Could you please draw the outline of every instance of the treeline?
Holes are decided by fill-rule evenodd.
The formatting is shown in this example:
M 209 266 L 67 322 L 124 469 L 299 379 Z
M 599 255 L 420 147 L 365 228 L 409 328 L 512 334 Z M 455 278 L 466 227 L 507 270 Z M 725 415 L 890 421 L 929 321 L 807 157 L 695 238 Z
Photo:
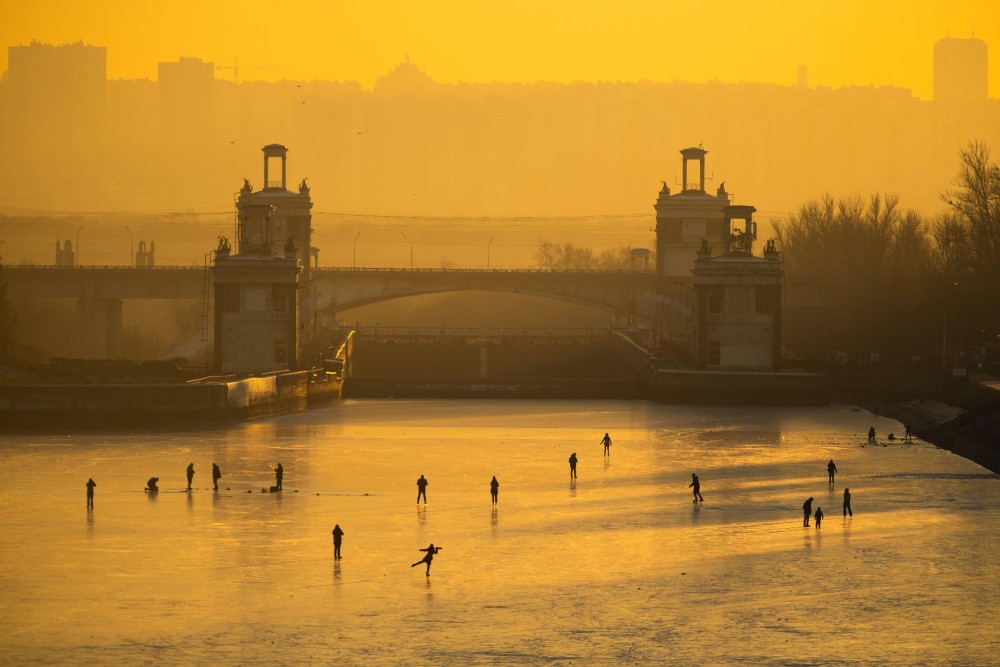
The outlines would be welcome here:
M 804 204 L 788 222 L 774 222 L 777 243 L 783 255 L 787 281 L 818 286 L 827 306 L 811 327 L 814 349 L 877 350 L 884 360 L 939 359 L 946 349 L 951 362 L 963 363 L 983 345 L 986 326 L 1000 324 L 1000 166 L 992 160 L 987 145 L 975 141 L 960 152 L 960 166 L 954 185 L 940 194 L 949 210 L 930 220 L 900 206 L 898 196 L 875 194 L 865 199 L 859 197 L 835 200 L 830 196 Z

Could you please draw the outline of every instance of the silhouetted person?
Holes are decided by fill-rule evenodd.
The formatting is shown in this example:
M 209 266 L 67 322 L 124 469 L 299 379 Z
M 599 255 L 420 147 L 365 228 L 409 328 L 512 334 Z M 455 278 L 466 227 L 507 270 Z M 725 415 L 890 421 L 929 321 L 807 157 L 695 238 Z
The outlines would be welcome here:
M 689 488 L 692 488 L 694 497 L 693 502 L 703 502 L 703 498 L 700 492 L 700 481 L 698 477 L 695 473 L 692 473 L 692 481 L 690 485 L 689 483 Z
M 498 493 L 499 483 L 496 477 L 493 475 L 490 485 L 490 491 L 493 505 L 496 505 L 498 500 Z
M 868 431 L 868 442 L 873 444 L 876 440 L 876 432 L 874 426 L 871 426 Z
M 421 497 L 423 498 L 424 504 L 427 504 L 426 489 L 428 482 L 422 474 L 420 476 L 416 483 L 418 487 L 417 503 L 420 503 Z
M 604 447 L 604 454 L 609 456 L 609 449 L 612 443 L 611 439 L 608 433 L 606 433 L 601 441 Z
M 441 547 L 435 547 L 433 543 L 431 543 L 428 548 L 419 550 L 426 553 L 423 559 L 412 564 L 411 567 L 414 567 L 422 563 L 426 563 L 427 565 L 426 575 L 429 576 L 429 572 L 432 560 L 435 554 L 443 548 Z
M 276 486 L 278 491 L 282 491 L 283 475 L 283 465 L 279 462 L 274 470 L 276 477 Z
M 808 528 L 809 524 L 810 516 L 812 512 L 812 507 L 813 497 L 810 497 L 803 503 L 804 521 L 803 525 Z
M 332 531 L 334 550 L 334 556 L 335 560 L 341 559 L 341 547 L 344 531 L 336 523 Z
M 159 477 L 152 477 L 147 481 L 147 485 L 145 490 L 151 493 L 155 493 L 158 492 L 158 485 Z
M 831 458 L 827 465 L 829 484 L 835 484 L 835 476 L 837 472 L 837 468 L 835 464 Z
M 817 507 L 814 517 L 815 519 L 815 525 L 818 530 L 821 526 L 821 523 L 824 516 L 821 508 Z
M 217 464 L 213 462 L 212 467 L 213 489 L 217 491 L 218 489 L 218 480 L 222 477 L 220 468 Z
M 186 470 L 187 484 L 187 490 L 190 491 L 192 487 L 192 482 L 195 472 L 193 462 L 189 464 Z
M 91 477 L 86 484 L 87 490 L 87 508 L 93 508 L 94 504 L 94 489 L 97 485 Z
M 905 430 L 904 435 L 904 442 L 911 442 L 912 435 L 911 428 L 910 424 L 908 423 L 904 425 Z
M 570 468 L 570 478 L 577 478 L 576 467 L 578 459 L 575 452 L 573 452 L 568 460 Z
M 851 496 L 849 488 L 845 488 L 844 492 L 843 501 L 843 516 L 849 516 L 847 515 L 853 516 L 851 505 Z
M 890 432 L 887 437 L 887 438 L 889 441 L 893 441 L 897 439 L 896 438 L 893 432 Z

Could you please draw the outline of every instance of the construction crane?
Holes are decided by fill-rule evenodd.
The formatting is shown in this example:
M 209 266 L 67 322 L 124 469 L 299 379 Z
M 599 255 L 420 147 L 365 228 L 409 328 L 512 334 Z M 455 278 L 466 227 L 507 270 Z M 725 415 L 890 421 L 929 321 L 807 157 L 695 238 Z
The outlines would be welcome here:
M 232 66 L 215 65 L 215 70 L 232 70 L 233 78 L 233 83 L 239 83 L 239 78 L 238 76 L 239 72 L 238 63 L 235 57 Z
M 214 67 L 216 71 L 227 70 L 232 71 L 232 79 L 234 83 L 239 83 L 239 75 L 240 67 L 238 64 L 238 59 L 234 57 L 233 65 L 215 65 Z M 286 67 L 285 65 L 247 65 L 243 67 L 246 69 L 274 69 Z

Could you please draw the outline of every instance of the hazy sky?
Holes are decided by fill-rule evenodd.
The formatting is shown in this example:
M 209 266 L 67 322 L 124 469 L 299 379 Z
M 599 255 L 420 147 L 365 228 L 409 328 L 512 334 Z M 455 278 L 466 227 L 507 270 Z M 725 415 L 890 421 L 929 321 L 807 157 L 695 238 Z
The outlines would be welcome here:
M 717 0 L 713 2 L 642 0 L 611 2 L 552 0 L 456 1 L 304 0 L 282 3 L 247 0 L 171 0 L 157 5 L 121 0 L 42 0 L 12 1 L 0 8 L 0 46 L 43 42 L 57 44 L 80 41 L 108 47 L 108 78 L 156 78 L 156 63 L 189 55 L 229 66 L 238 61 L 241 79 L 356 80 L 368 87 L 407 55 L 437 81 L 660 81 L 751 81 L 793 84 L 800 64 L 808 66 L 809 85 L 898 85 L 928 100 L 932 91 L 932 45 L 941 37 L 981 37 L 990 47 L 990 97 L 1000 99 L 1000 0 L 763 0 Z M 6 71 L 7 51 L 0 52 L 0 69 Z M 218 78 L 231 78 L 232 70 L 218 70 Z

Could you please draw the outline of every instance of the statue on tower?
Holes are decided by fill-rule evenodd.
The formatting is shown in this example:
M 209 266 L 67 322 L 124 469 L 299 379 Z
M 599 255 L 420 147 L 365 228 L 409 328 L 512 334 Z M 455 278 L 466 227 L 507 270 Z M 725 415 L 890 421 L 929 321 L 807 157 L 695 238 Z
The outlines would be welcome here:
M 661 180 L 662 186 L 660 193 L 661 196 L 665 196 L 670 195 L 670 190 L 665 180 Z
M 244 182 L 243 186 L 241 190 L 242 193 L 248 193 L 252 192 L 252 186 L 248 179 L 244 178 Z

